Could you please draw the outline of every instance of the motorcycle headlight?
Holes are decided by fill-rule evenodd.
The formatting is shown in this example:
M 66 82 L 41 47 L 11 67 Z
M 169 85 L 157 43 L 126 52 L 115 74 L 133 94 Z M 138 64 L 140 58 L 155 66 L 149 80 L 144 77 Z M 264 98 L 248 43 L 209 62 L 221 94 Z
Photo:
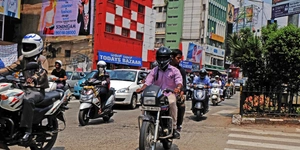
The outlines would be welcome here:
M 156 103 L 155 97 L 144 97 L 143 100 L 143 104 L 146 105 L 155 105 Z
M 121 89 L 120 89 L 116 92 L 119 93 L 129 93 L 129 88 L 123 88 Z

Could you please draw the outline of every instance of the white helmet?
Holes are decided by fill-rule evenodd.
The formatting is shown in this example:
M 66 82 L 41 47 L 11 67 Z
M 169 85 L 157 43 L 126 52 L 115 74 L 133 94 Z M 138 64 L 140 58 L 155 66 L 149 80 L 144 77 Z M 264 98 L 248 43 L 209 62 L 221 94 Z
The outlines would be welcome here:
M 219 78 L 218 74 L 217 76 L 216 74 L 215 78 Z
M 22 49 L 21 51 L 23 56 L 24 54 L 24 57 L 29 58 L 37 55 L 41 53 L 43 49 L 43 42 L 42 38 L 38 35 L 33 33 L 29 34 L 28 34 L 23 37 L 22 42 Z
M 62 65 L 62 61 L 61 60 L 57 60 L 54 62 L 60 64 L 61 67 Z
M 102 66 L 106 67 L 106 62 L 105 62 L 101 60 L 102 61 L 98 61 L 97 66 L 98 67 Z

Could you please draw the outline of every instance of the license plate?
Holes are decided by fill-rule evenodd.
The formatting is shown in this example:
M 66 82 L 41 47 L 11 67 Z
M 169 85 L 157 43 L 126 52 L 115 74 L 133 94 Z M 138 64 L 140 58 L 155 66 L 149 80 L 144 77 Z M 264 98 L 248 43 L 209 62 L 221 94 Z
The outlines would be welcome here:
M 144 106 L 139 107 L 143 110 L 152 111 L 160 111 L 161 108 L 159 107 L 145 106 Z

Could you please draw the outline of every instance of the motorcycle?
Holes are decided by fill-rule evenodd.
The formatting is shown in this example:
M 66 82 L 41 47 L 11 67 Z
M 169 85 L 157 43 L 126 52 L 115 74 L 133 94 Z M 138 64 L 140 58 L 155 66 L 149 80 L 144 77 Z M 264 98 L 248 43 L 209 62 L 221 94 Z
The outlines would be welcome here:
M 56 141 L 59 132 L 65 130 L 66 124 L 64 113 L 65 109 L 61 107 L 64 101 L 67 97 L 67 95 L 60 91 L 56 91 L 46 92 L 45 95 L 44 100 L 40 102 L 35 105 L 33 121 L 32 130 L 32 134 L 33 138 L 31 142 L 25 143 L 20 143 L 20 139 L 21 139 L 23 135 L 19 128 L 21 118 L 22 110 L 22 106 L 25 93 L 22 89 L 25 82 L 25 77 L 14 78 L 13 76 L 0 77 L 1 86 L 0 91 L 0 144 L 1 148 L 8 149 L 8 146 L 19 145 L 19 146 L 28 147 L 32 150 L 51 150 Z M 34 70 L 39 67 L 37 63 L 30 63 L 26 66 L 27 70 Z M 59 129 L 58 122 L 59 120 L 63 122 L 64 126 L 62 129 Z
M 139 116 L 138 119 L 140 133 L 139 140 L 139 149 L 141 150 L 150 149 L 154 150 L 158 141 L 160 141 L 165 149 L 170 149 L 172 145 L 173 139 L 173 119 L 169 116 L 169 112 L 168 99 L 163 93 L 168 92 L 174 92 L 168 89 L 161 90 L 159 86 L 151 85 L 146 88 L 142 94 L 142 103 L 141 110 L 144 112 L 143 115 Z
M 224 95 L 228 98 L 226 99 L 230 99 L 233 94 L 232 89 L 232 87 L 230 86 L 225 86 L 225 94 L 227 95 Z
M 222 101 L 220 97 L 220 88 L 219 84 L 215 83 L 212 84 L 212 85 L 210 98 L 213 105 L 214 106 L 219 104 L 217 103 L 220 103 Z
M 82 84 L 83 88 L 80 98 L 80 105 L 78 117 L 79 122 L 81 126 L 84 126 L 88 124 L 89 120 L 90 119 L 94 119 L 102 117 L 104 122 L 108 122 L 115 112 L 113 112 L 113 108 L 115 100 L 115 92 L 114 88 L 110 88 L 108 94 L 106 102 L 103 108 L 101 102 L 98 98 L 98 93 L 99 89 L 101 86 L 101 81 L 94 79 L 89 79 L 89 80 Z M 98 115 L 99 110 L 102 106 L 102 113 Z
M 67 83 L 63 89 L 57 89 L 57 83 L 54 81 L 58 80 L 58 77 L 54 76 L 55 75 L 50 75 L 48 79 L 49 81 L 49 88 L 45 89 L 45 92 L 55 91 L 55 90 L 63 92 L 67 94 L 68 96 L 65 102 L 64 103 L 65 107 L 71 99 L 71 95 L 72 95 L 70 88 L 70 87 Z
M 188 100 L 193 97 L 193 93 L 194 89 L 192 88 L 193 84 L 192 83 L 188 83 L 187 85 L 186 94 L 186 100 Z
M 192 97 L 193 105 L 194 105 L 192 109 L 193 114 L 196 116 L 196 120 L 198 120 L 199 121 L 203 115 L 207 113 L 208 108 L 205 108 L 205 105 L 204 103 L 208 103 L 208 91 L 204 84 L 197 84 L 199 85 L 195 85 L 194 90 L 193 99 Z M 208 104 L 206 105 L 207 107 L 208 105 Z

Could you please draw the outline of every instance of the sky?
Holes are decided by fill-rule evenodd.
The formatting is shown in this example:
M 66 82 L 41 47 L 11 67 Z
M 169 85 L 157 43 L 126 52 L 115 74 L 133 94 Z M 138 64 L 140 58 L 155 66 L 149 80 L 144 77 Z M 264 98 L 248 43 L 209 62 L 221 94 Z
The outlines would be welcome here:
M 271 16 L 272 0 L 263 0 L 264 2 L 264 7 L 263 26 L 267 25 L 267 20 L 270 20 Z M 279 27 L 286 26 L 287 24 L 287 18 L 288 18 L 287 16 L 285 17 L 276 18 L 277 22 L 279 26 Z M 255 5 L 255 6 L 260 8 L 262 7 L 262 3 L 256 2 L 250 2 L 249 0 L 245 0 L 245 5 Z M 259 13 L 257 22 L 258 23 L 253 26 L 257 29 L 261 28 L 262 25 L 261 22 L 262 19 L 261 18 L 262 13 Z M 228 2 L 232 3 L 235 7 L 236 9 L 239 5 L 239 4 L 238 0 L 228 0 Z M 261 0 L 256 0 L 259 1 Z

